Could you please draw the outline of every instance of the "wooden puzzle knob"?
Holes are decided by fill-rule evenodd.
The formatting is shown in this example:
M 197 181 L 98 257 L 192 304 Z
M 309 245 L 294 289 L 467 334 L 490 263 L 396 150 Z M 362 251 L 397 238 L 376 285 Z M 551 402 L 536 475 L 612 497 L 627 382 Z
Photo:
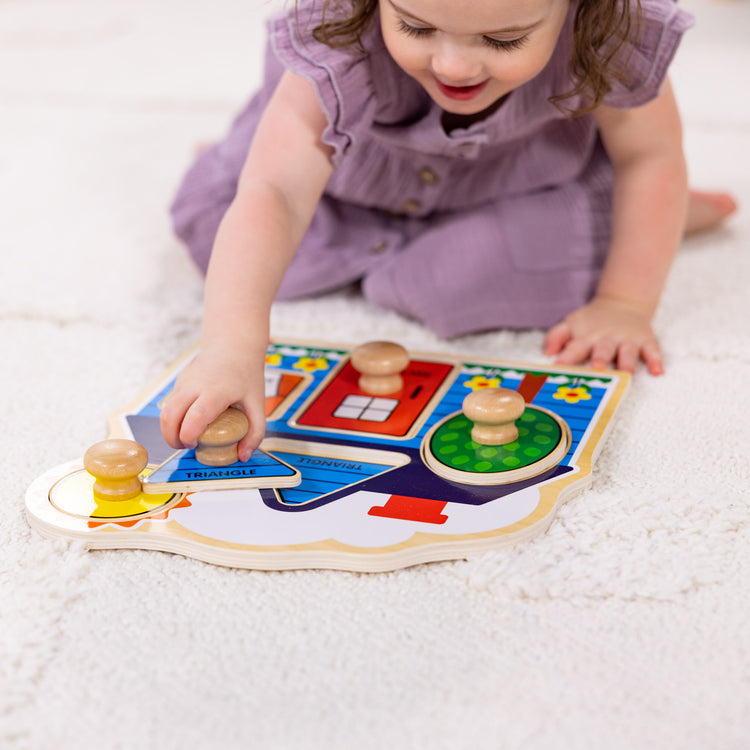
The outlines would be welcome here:
M 518 431 L 514 422 L 525 412 L 525 399 L 516 391 L 504 388 L 487 388 L 473 391 L 463 401 L 463 414 L 475 424 L 470 435 L 473 441 L 482 445 L 504 445 L 514 441 L 518 438 Z
M 132 440 L 114 438 L 99 442 L 88 449 L 83 458 L 84 468 L 95 478 L 94 489 L 95 494 L 106 500 L 119 501 L 130 499 L 140 494 L 142 485 L 138 475 L 146 467 L 148 460 L 147 452 L 143 446 Z
M 249 422 L 245 414 L 238 409 L 230 407 L 208 426 L 200 436 L 196 450 L 196 460 L 205 465 L 218 467 L 230 465 L 238 461 L 238 443 L 247 433 L 249 426 Z
M 351 365 L 361 374 L 357 385 L 363 393 L 374 396 L 388 395 L 400 391 L 403 387 L 403 380 L 401 373 L 409 365 L 409 355 L 406 349 L 397 343 L 382 341 L 376 341 L 363 344 L 351 352 Z

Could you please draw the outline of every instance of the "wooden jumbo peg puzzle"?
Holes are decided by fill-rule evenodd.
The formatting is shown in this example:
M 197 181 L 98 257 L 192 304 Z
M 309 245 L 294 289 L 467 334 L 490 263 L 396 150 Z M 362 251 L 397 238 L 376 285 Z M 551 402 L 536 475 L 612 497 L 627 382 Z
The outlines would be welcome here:
M 269 345 L 266 360 L 266 438 L 247 463 L 239 463 L 230 451 L 247 425 L 242 414 L 230 409 L 197 449 L 174 452 L 161 437 L 159 412 L 179 373 L 195 352 L 188 353 L 128 407 L 109 417 L 110 439 L 89 449 L 84 458 L 46 471 L 27 491 L 26 506 L 29 523 L 44 536 L 84 541 L 89 548 L 142 548 L 178 553 L 216 564 L 255 569 L 329 568 L 359 571 L 384 571 L 424 562 L 461 558 L 531 538 L 548 528 L 560 503 L 588 486 L 593 465 L 629 381 L 628 373 L 557 367 L 411 352 L 389 342 L 371 342 L 353 350 L 342 345 L 279 340 Z

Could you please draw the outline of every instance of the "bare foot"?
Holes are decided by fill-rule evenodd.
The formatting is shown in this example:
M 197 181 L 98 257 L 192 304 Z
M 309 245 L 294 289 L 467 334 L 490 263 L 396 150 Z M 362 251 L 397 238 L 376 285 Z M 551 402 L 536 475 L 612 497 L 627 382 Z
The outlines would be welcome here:
M 689 195 L 688 211 L 684 231 L 685 236 L 712 229 L 737 210 L 737 204 L 734 198 L 728 193 L 699 191 L 691 189 Z

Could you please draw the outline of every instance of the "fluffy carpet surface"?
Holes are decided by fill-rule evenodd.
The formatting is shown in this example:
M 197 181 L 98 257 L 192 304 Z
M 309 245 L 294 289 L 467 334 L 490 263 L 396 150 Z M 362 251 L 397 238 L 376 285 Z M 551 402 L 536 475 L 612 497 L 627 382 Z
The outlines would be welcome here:
M 279 3 L 183 0 L 5 0 L 0 6 L 0 246 L 8 271 L 0 300 L 3 456 L 0 486 L 0 746 L 6 748 L 525 748 L 660 748 L 744 750 L 750 745 L 750 418 L 747 390 L 750 379 L 750 223 L 743 209 L 721 230 L 686 241 L 678 257 L 656 321 L 666 353 L 667 374 L 657 379 L 639 371 L 599 461 L 592 486 L 563 506 L 548 532 L 529 543 L 459 561 L 370 575 L 322 571 L 264 573 L 215 567 L 175 555 L 142 551 L 87 552 L 79 545 L 45 540 L 29 528 L 24 515 L 25 488 L 45 469 L 76 457 L 105 434 L 105 417 L 131 399 L 199 336 L 202 282 L 171 235 L 165 208 L 197 142 L 216 137 L 259 78 L 264 18 Z M 687 0 L 682 4 L 698 17 L 676 60 L 673 77 L 682 106 L 693 185 L 731 188 L 745 207 L 750 203 L 750 107 L 747 96 L 749 1 Z M 391 337 L 412 348 L 542 362 L 542 332 L 495 332 L 448 342 L 393 314 L 380 312 L 351 293 L 276 306 L 273 334 L 353 342 Z

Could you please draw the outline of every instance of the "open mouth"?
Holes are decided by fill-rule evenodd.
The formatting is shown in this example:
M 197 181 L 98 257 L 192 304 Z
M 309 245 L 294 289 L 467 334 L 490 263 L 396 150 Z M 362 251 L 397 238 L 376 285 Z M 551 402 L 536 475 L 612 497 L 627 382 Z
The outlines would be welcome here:
M 478 84 L 470 86 L 457 87 L 446 85 L 436 78 L 437 85 L 442 94 L 451 99 L 459 101 L 467 101 L 473 99 L 481 93 L 487 85 L 490 79 L 488 79 Z

